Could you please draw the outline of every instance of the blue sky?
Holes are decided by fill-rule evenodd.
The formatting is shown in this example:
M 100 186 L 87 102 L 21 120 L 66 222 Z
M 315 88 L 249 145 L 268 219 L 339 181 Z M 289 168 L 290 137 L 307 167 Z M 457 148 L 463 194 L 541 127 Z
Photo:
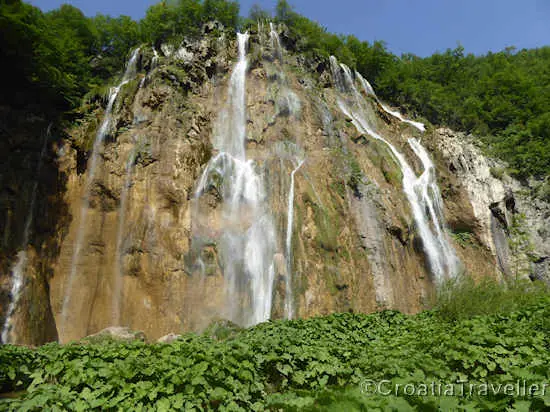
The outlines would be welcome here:
M 362 40 L 384 40 L 391 51 L 397 54 L 408 52 L 423 56 L 455 47 L 459 41 L 467 51 L 477 54 L 501 50 L 508 46 L 515 46 L 520 49 L 550 45 L 550 0 L 290 0 L 296 11 L 320 23 L 332 32 L 355 35 Z M 158 0 L 31 0 L 30 3 L 48 11 L 64 3 L 69 3 L 79 8 L 87 15 L 92 16 L 99 12 L 114 16 L 125 14 L 140 19 L 149 5 L 154 4 Z M 250 6 L 256 2 L 267 9 L 274 9 L 277 0 L 241 0 L 241 13 L 246 15 Z

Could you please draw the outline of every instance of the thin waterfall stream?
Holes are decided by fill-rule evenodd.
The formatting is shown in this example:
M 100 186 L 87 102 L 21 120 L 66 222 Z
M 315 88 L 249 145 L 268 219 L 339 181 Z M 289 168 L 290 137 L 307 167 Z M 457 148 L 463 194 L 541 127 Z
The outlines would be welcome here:
M 74 281 L 77 274 L 79 261 L 81 254 L 87 226 L 87 219 L 91 192 L 100 157 L 100 153 L 105 139 L 110 129 L 112 121 L 112 110 L 117 97 L 122 87 L 136 76 L 136 71 L 137 61 L 139 54 L 139 47 L 132 52 L 128 62 L 121 82 L 110 90 L 108 102 L 103 120 L 95 138 L 88 167 L 87 179 L 85 183 L 84 193 L 81 204 L 79 225 L 73 252 L 71 263 L 71 268 L 65 290 L 61 316 L 61 328 L 67 322 L 69 305 Z
M 41 172 L 44 158 L 47 149 L 47 145 L 51 132 L 52 123 L 50 123 L 46 131 L 36 171 L 36 178 L 32 186 L 29 209 L 24 228 L 22 243 L 22 249 L 18 252 L 16 261 L 11 270 L 12 278 L 12 285 L 10 293 L 11 299 L 1 334 L 1 339 L 3 343 L 16 343 L 17 339 L 17 332 L 14 327 L 13 320 L 23 289 L 28 260 L 28 254 L 27 250 L 30 239 L 32 224 L 34 220 L 34 216 L 39 180 L 38 180 Z
M 132 150 L 126 163 L 124 184 L 122 188 L 120 198 L 119 215 L 117 231 L 116 247 L 113 296 L 112 303 L 113 318 L 112 319 L 113 325 L 120 325 L 121 319 L 121 298 L 124 275 L 122 257 L 123 259 L 123 251 L 124 229 L 126 221 L 127 203 L 129 190 L 131 186 L 134 167 L 136 156 L 135 149 Z
M 286 249 L 287 271 L 287 275 L 285 281 L 285 314 L 288 319 L 292 319 L 294 316 L 293 291 L 292 286 L 292 235 L 294 210 L 295 175 L 302 166 L 305 160 L 301 160 L 297 166 L 292 171 L 290 177 L 290 184 L 288 200 L 287 225 L 286 234 Z

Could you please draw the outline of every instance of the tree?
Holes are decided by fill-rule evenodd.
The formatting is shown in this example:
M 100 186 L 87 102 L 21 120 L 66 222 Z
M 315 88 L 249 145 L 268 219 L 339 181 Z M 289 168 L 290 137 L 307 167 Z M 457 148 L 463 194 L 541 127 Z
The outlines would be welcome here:
M 295 17 L 295 13 L 290 5 L 287 0 L 278 0 L 276 7 L 276 15 L 277 19 L 283 22 L 290 23 L 291 23 L 291 20 Z
M 217 20 L 223 24 L 226 28 L 236 28 L 239 22 L 239 13 L 240 9 L 238 1 L 216 0 L 204 0 L 203 7 L 203 21 Z
M 256 3 L 252 5 L 250 9 L 248 18 L 253 21 L 261 21 L 270 20 L 272 16 L 271 17 L 271 13 L 264 9 L 257 3 Z

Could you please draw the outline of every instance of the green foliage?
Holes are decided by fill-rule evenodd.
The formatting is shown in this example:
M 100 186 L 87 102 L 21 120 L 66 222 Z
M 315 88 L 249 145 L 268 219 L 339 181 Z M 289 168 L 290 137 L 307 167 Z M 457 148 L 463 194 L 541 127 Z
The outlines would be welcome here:
M 463 247 L 474 244 L 475 238 L 473 233 L 464 231 L 458 231 L 460 232 L 451 233 L 452 238 L 459 244 Z
M 134 410 L 154 409 L 165 410 L 335 410 L 369 410 L 377 408 L 391 410 L 504 410 L 518 404 L 539 411 L 550 404 L 548 397 L 523 395 L 512 397 L 503 393 L 457 397 L 410 396 L 400 392 L 385 396 L 361 393 L 361 383 L 367 380 L 388 380 L 387 387 L 393 389 L 406 383 L 455 382 L 506 384 L 525 380 L 527 384 L 547 382 L 549 377 L 550 309 L 548 295 L 532 292 L 526 285 L 512 289 L 500 289 L 497 310 L 484 309 L 489 315 L 475 316 L 476 312 L 450 313 L 446 302 L 440 305 L 438 310 L 409 316 L 393 311 L 364 315 L 346 313 L 305 320 L 267 322 L 245 330 L 233 330 L 227 337 L 187 334 L 171 344 L 120 343 L 108 341 L 83 345 L 45 345 L 35 350 L 7 345 L 0 347 L 0 384 L 2 393 L 24 390 L 17 398 L 0 400 L 0 408 L 8 410 L 36 410 L 47 409 L 70 410 L 111 409 Z M 479 293 L 466 285 L 467 295 L 456 288 L 454 298 L 462 301 L 464 308 L 476 306 L 488 298 L 495 304 L 493 286 L 482 286 Z M 513 306 L 504 302 L 504 295 L 514 301 Z M 520 290 L 526 295 L 519 299 Z
M 349 166 L 351 170 L 347 182 L 348 186 L 351 188 L 356 196 L 360 196 L 360 190 L 359 186 L 363 183 L 364 178 L 363 173 L 359 164 L 354 157 L 350 157 Z
M 454 321 L 468 319 L 480 315 L 504 315 L 528 306 L 530 302 L 539 300 L 548 294 L 548 288 L 542 283 L 514 279 L 500 282 L 489 277 L 485 277 L 477 282 L 467 275 L 463 275 L 454 279 L 448 280 L 438 287 L 435 306 L 440 316 L 447 320 Z
M 466 55 L 462 46 L 424 58 L 405 53 L 399 58 L 388 51 L 383 42 L 376 41 L 372 45 L 353 36 L 340 36 L 327 32 L 325 28 L 294 11 L 287 0 L 279 0 L 276 9 L 276 18 L 287 25 L 296 43 L 295 48 L 306 55 L 327 57 L 333 55 L 365 76 L 375 87 L 379 96 L 395 105 L 420 114 L 433 124 L 445 125 L 481 136 L 489 154 L 501 158 L 510 164 L 510 173 L 521 178 L 531 175 L 542 176 L 550 174 L 550 69 L 550 47 L 516 52 L 512 47 L 498 53 L 489 53 L 483 56 Z
M 157 45 L 172 38 L 193 37 L 200 35 L 202 25 L 207 22 L 212 20 L 216 20 L 223 24 L 227 29 L 235 29 L 239 22 L 239 5 L 237 1 L 221 0 L 175 0 L 171 1 L 162 1 L 148 8 L 145 18 L 140 22 L 143 38 L 149 42 Z
M 204 0 L 203 5 L 203 20 L 206 21 L 217 20 L 223 24 L 226 28 L 236 28 L 239 22 L 239 12 L 240 8 L 238 2 L 234 0 Z
M 173 38 L 192 37 L 200 35 L 202 24 L 210 20 L 217 20 L 230 29 L 238 26 L 239 6 L 237 2 L 225 0 L 185 0 L 163 1 L 150 7 L 142 20 L 138 22 L 127 16 L 111 17 L 100 14 L 92 18 L 85 17 L 79 9 L 69 5 L 63 5 L 57 9 L 44 14 L 37 8 L 18 0 L 0 0 L 0 29 L 2 33 L 0 40 L 0 56 L 6 72 L 2 77 L 2 102 L 13 106 L 24 105 L 33 105 L 39 110 L 50 115 L 59 115 L 80 105 L 82 98 L 92 89 L 97 89 L 120 73 L 131 49 L 146 40 L 156 45 Z
M 264 9 L 257 3 L 256 3 L 251 6 L 249 13 L 248 19 L 254 22 L 259 21 L 265 21 L 271 19 L 272 17 L 270 12 Z
M 95 75 L 103 79 L 107 79 L 115 73 L 117 73 L 124 65 L 130 50 L 135 47 L 142 37 L 141 30 L 138 23 L 127 16 L 121 16 L 114 18 L 100 14 L 91 19 L 91 23 L 97 32 L 97 36 L 95 48 L 95 55 L 90 64 Z
M 490 169 L 490 173 L 494 178 L 498 179 L 502 179 L 506 171 L 505 168 L 501 167 L 491 167 Z
M 503 159 L 509 163 L 512 174 L 521 177 L 532 175 L 544 175 L 550 173 L 550 73 L 550 47 L 531 50 L 522 50 L 516 53 L 510 49 L 477 57 L 471 54 L 465 55 L 462 46 L 424 58 L 406 55 L 386 66 L 384 71 L 374 76 L 366 73 L 373 82 L 380 96 L 395 104 L 422 114 L 432 123 L 445 125 L 481 136 L 489 153 Z

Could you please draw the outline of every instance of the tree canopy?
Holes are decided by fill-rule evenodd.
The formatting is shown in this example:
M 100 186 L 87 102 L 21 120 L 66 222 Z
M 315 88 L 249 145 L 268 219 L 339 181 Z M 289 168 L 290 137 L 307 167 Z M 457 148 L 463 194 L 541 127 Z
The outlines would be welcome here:
M 479 136 L 489 152 L 509 162 L 511 174 L 521 177 L 550 175 L 550 47 L 518 51 L 508 48 L 500 52 L 477 56 L 467 54 L 461 46 L 423 58 L 410 54 L 397 56 L 389 52 L 381 40 L 370 43 L 353 36 L 344 36 L 331 33 L 319 24 L 295 12 L 287 0 L 278 0 L 274 16 L 256 5 L 251 8 L 248 22 L 270 18 L 286 24 L 299 52 L 309 56 L 335 56 L 341 61 L 356 69 L 374 85 L 380 97 L 428 120 L 435 125 L 444 125 Z M 149 7 L 144 18 L 137 22 L 126 16 L 112 17 L 99 14 L 90 18 L 73 6 L 66 5 L 47 13 L 19 0 L 0 0 L 0 54 L 5 74 L 2 78 L 0 102 L 14 106 L 33 106 L 41 110 L 61 113 L 77 106 L 85 93 L 95 86 L 101 85 L 120 72 L 131 49 L 144 42 L 156 45 L 174 38 L 195 37 L 200 35 L 202 24 L 210 20 L 217 20 L 232 30 L 241 25 L 238 2 L 233 0 L 163 0 Z
M 78 9 L 69 5 L 63 5 L 58 9 L 45 13 L 39 9 L 20 0 L 0 0 L 0 56 L 7 72 L 2 78 L 0 102 L 14 106 L 32 106 L 39 111 L 61 113 L 78 106 L 85 93 L 95 86 L 100 85 L 121 71 L 131 49 L 144 42 L 158 44 L 175 36 L 182 37 L 196 36 L 200 34 L 202 24 L 210 20 L 217 20 L 230 29 L 235 29 L 239 22 L 239 2 L 224 0 L 182 0 L 162 1 L 150 7 L 142 20 L 136 21 L 127 16 L 112 17 L 99 14 L 94 17 L 87 17 Z
M 340 60 L 358 71 L 374 85 L 380 97 L 413 113 L 420 115 L 436 125 L 443 125 L 478 136 L 488 151 L 493 155 L 501 158 L 510 164 L 509 172 L 518 177 L 550 175 L 550 47 L 517 51 L 513 48 L 507 48 L 501 52 L 482 55 L 465 54 L 465 49 L 461 46 L 423 58 L 410 54 L 404 54 L 399 57 L 389 52 L 383 42 L 377 41 L 373 43 L 361 41 L 354 36 L 336 36 L 318 24 L 295 12 L 286 0 L 279 0 L 276 9 L 276 18 L 287 25 L 297 41 L 297 47 L 300 52 L 327 56 L 334 55 Z

